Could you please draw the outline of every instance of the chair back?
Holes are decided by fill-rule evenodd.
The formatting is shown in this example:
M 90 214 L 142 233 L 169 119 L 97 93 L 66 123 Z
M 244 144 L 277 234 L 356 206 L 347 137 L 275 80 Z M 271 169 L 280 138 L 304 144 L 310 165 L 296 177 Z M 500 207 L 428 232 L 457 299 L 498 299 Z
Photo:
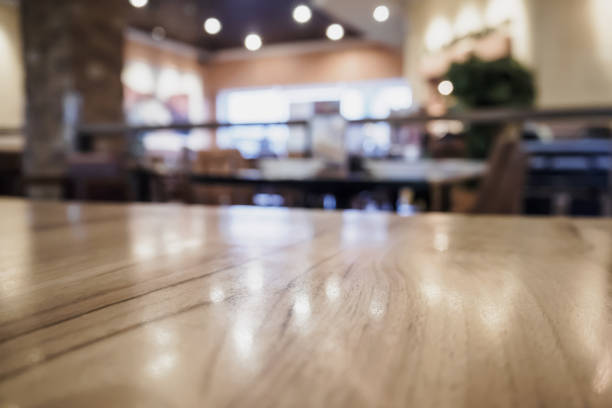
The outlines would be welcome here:
M 242 158 L 240 152 L 236 150 L 219 150 L 215 151 L 204 151 L 198 152 L 196 160 L 193 166 L 193 171 L 197 173 L 210 175 L 225 176 L 233 175 L 240 169 L 249 167 L 246 160 Z
M 489 170 L 483 181 L 472 213 L 481 214 L 520 214 L 522 210 L 523 192 L 525 184 L 528 159 L 527 155 L 522 151 L 518 128 L 510 127 L 502 132 L 495 144 L 489 159 Z

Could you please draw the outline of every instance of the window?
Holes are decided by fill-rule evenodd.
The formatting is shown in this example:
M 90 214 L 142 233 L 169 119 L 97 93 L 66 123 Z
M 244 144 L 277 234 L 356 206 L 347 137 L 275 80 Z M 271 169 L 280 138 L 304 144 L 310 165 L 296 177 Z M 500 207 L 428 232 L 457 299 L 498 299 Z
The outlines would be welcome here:
M 347 120 L 356 120 L 366 118 L 385 118 L 397 111 L 404 111 L 412 108 L 412 93 L 408 84 L 402 79 L 393 79 L 339 84 L 322 84 L 298 86 L 249 89 L 233 89 L 222 91 L 217 96 L 217 121 L 234 124 L 283 122 L 291 120 L 310 120 L 313 116 L 314 104 L 318 102 L 338 102 L 340 106 L 340 115 Z M 246 126 L 220 129 L 216 137 L 220 148 L 236 148 L 246 157 L 255 157 L 261 154 L 272 154 L 281 156 L 293 151 L 303 151 L 306 144 L 306 137 L 304 129 L 292 128 L 285 126 Z M 367 154 L 376 154 L 389 148 L 391 128 L 383 124 L 366 128 L 357 136 L 354 131 L 349 144 L 357 145 L 357 150 L 361 150 Z
M 124 106 L 128 123 L 132 125 L 167 125 L 173 123 L 198 123 L 206 120 L 206 110 L 202 80 L 197 72 L 183 71 L 171 66 L 156 66 L 144 60 L 132 60 L 127 63 L 122 75 L 122 80 L 124 87 Z M 174 151 L 180 151 L 183 147 L 187 147 L 198 150 L 207 147 L 210 142 L 210 136 L 206 130 L 194 130 L 187 132 L 169 131 L 149 132 L 142 136 L 142 144 L 145 150 Z

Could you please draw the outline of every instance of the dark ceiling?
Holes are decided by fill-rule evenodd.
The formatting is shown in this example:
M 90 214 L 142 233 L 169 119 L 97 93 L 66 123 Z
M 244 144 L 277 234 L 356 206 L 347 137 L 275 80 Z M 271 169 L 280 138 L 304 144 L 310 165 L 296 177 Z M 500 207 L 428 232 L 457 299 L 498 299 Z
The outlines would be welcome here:
M 135 28 L 150 32 L 155 26 L 162 26 L 166 31 L 167 38 L 191 44 L 209 51 L 216 51 L 243 46 L 244 37 L 251 32 L 255 32 L 262 36 L 265 45 L 299 41 L 326 39 L 325 32 L 328 25 L 338 21 L 313 7 L 313 18 L 307 23 L 302 25 L 295 22 L 291 16 L 295 5 L 309 1 L 281 0 L 150 0 L 148 6 L 141 9 L 131 8 L 130 17 L 130 25 Z M 223 30 L 215 36 L 207 35 L 203 30 L 203 21 L 209 17 L 216 17 L 223 23 Z M 346 37 L 357 37 L 360 33 L 345 25 Z

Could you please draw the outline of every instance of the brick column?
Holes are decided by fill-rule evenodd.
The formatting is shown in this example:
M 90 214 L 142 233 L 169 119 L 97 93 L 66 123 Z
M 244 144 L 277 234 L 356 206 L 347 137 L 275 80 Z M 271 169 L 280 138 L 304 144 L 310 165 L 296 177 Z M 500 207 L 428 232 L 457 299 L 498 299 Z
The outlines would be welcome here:
M 65 125 L 78 113 L 78 119 L 83 123 L 123 122 L 121 71 L 123 66 L 123 45 L 127 0 L 88 1 L 78 0 L 21 0 L 21 11 L 26 78 L 26 148 L 24 156 L 24 170 L 26 178 L 30 180 L 29 193 L 34 196 L 58 197 L 61 181 L 66 172 L 68 151 L 71 147 L 70 134 Z M 123 142 L 115 142 L 101 146 L 112 151 L 121 151 Z

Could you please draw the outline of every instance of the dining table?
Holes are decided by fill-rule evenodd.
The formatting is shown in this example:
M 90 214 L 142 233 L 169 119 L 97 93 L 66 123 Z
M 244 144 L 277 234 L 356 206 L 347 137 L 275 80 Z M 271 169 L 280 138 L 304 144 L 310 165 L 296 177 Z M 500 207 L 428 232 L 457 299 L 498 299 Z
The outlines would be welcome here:
M 112 204 L 40 201 L 0 198 L 0 408 L 52 407 L 341 407 L 612 407 L 612 220 L 485 216 L 431 213 L 411 217 L 381 212 L 333 211 L 247 207 L 212 207 L 177 204 Z
M 458 159 L 424 159 L 412 161 L 383 159 L 379 160 L 366 160 L 361 171 L 354 172 L 346 171 L 316 172 L 310 171 L 305 163 L 313 160 L 280 159 L 270 159 L 263 161 L 269 165 L 279 163 L 270 169 L 242 169 L 233 174 L 216 174 L 193 172 L 188 176 L 192 186 L 220 185 L 225 186 L 249 186 L 258 188 L 291 189 L 306 194 L 333 194 L 338 209 L 350 209 L 352 199 L 362 192 L 386 190 L 393 209 L 397 209 L 397 202 L 402 190 L 408 189 L 413 192 L 424 193 L 429 197 L 429 209 L 433 211 L 441 211 L 449 207 L 446 203 L 450 202 L 450 189 L 463 183 L 477 182 L 484 178 L 488 169 L 487 163 L 482 160 Z

